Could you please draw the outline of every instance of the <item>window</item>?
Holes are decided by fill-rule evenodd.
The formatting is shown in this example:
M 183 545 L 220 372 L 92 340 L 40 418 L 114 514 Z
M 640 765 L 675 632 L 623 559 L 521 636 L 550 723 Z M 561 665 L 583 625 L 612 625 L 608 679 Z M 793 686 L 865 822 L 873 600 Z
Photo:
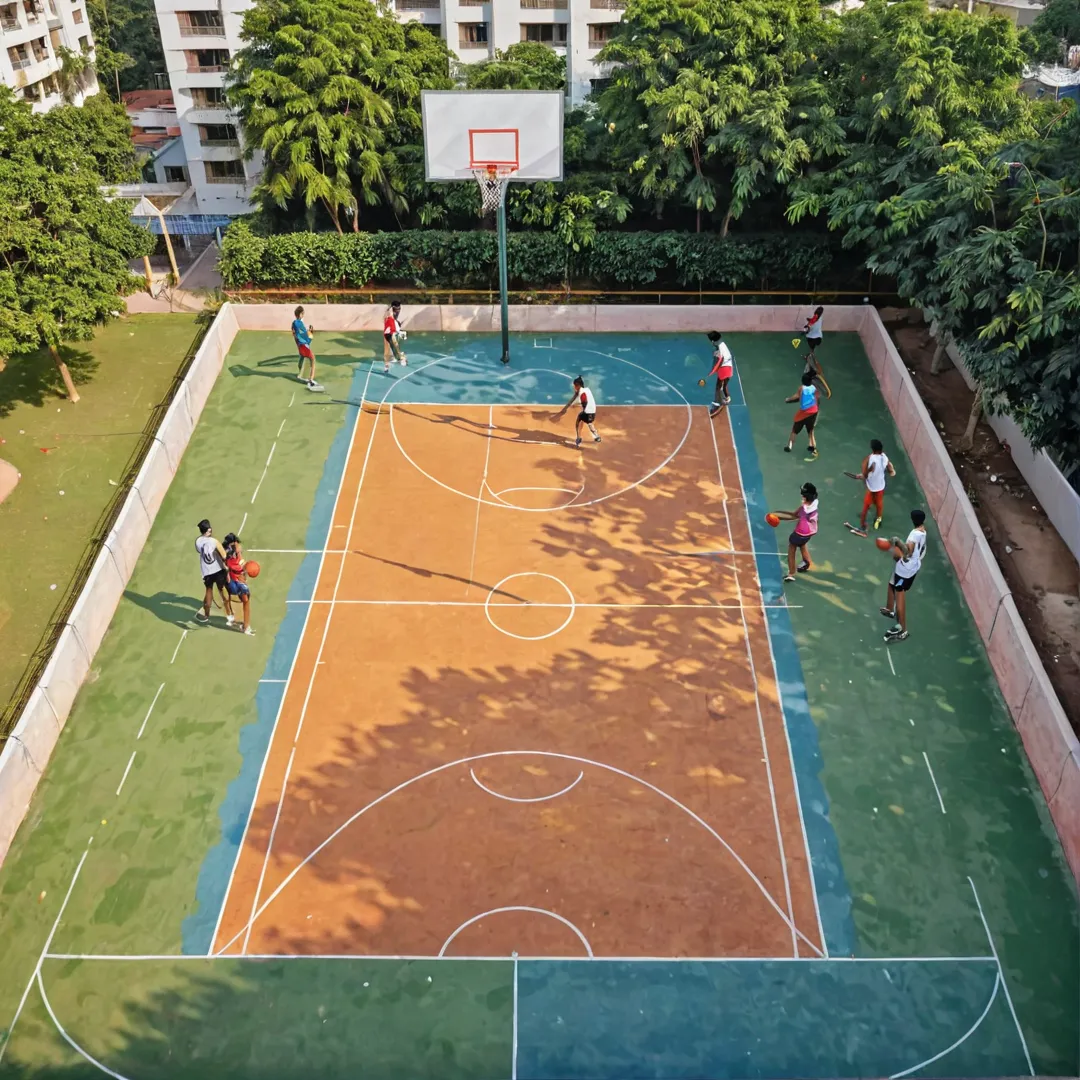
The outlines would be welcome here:
M 550 23 L 534 24 L 521 23 L 520 27 L 521 35 L 521 41 L 536 42 L 552 46 L 565 46 L 567 42 L 567 25 L 562 23 L 554 24 Z
M 568 0 L 520 0 L 520 8 L 525 9 L 566 10 L 568 7 Z
M 459 24 L 459 47 L 466 48 L 486 47 L 488 42 L 488 26 L 486 22 Z
M 204 161 L 206 180 L 211 183 L 243 183 L 245 179 L 243 164 L 239 159 L 221 161 Z
M 225 91 L 223 87 L 208 87 L 206 88 L 193 88 L 192 93 L 192 101 L 193 107 L 203 109 L 226 109 Z
M 170 166 L 166 165 L 164 169 L 165 183 L 186 183 L 188 180 L 187 168 L 183 166 Z
M 79 24 L 83 23 L 84 19 L 83 12 L 81 8 L 76 8 L 73 12 L 73 21 L 75 24 Z
M 187 69 L 188 73 L 202 73 L 223 72 L 227 70 L 230 59 L 229 50 L 217 49 L 186 51 Z
M 610 86 L 613 80 L 609 77 L 602 77 L 600 78 L 593 78 L 589 80 L 592 94 L 600 94 Z
M 25 45 L 18 45 L 20 46 L 9 47 L 8 51 L 10 64 L 14 70 L 19 70 L 30 66 L 32 61 Z
M 601 48 L 611 39 L 618 24 L 611 21 L 611 23 L 589 24 L 588 28 L 589 32 L 589 41 L 588 43 L 590 48 Z
M 0 29 L 9 30 L 18 29 L 20 25 L 16 6 L 12 4 L 10 5 L 0 6 Z
M 440 7 L 440 0 L 395 0 L 394 6 L 397 11 L 428 10 L 438 10 Z
M 148 134 L 163 135 L 167 134 L 167 128 L 162 126 L 151 126 L 147 127 L 144 127 L 140 129 L 135 129 L 136 131 L 140 131 L 144 134 Z
M 201 145 L 210 147 L 233 146 L 239 145 L 238 135 L 235 127 L 230 124 L 213 124 L 209 125 L 199 125 L 200 141 Z
M 41 87 L 40 82 L 24 87 L 22 93 L 25 100 L 32 103 L 38 103 L 41 99 L 40 91 Z
M 88 36 L 80 36 L 78 39 L 78 46 L 80 51 L 84 54 L 88 54 L 90 51 L 90 44 Z
M 49 59 L 49 52 L 45 42 L 45 38 L 32 40 L 31 45 L 33 59 L 37 62 L 43 62 Z
M 225 33 L 221 13 L 216 11 L 192 11 L 188 12 L 177 12 L 177 18 L 181 37 L 204 36 L 211 36 L 224 37 Z

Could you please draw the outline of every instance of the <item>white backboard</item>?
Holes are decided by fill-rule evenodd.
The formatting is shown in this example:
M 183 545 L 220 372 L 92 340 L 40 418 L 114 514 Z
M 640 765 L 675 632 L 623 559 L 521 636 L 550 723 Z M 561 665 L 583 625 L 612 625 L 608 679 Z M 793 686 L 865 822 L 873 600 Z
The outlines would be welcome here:
M 461 180 L 473 179 L 475 168 L 490 164 L 513 170 L 511 178 L 518 181 L 563 180 L 563 122 L 566 95 L 561 91 L 462 91 L 422 91 L 422 109 L 426 178 L 430 181 Z

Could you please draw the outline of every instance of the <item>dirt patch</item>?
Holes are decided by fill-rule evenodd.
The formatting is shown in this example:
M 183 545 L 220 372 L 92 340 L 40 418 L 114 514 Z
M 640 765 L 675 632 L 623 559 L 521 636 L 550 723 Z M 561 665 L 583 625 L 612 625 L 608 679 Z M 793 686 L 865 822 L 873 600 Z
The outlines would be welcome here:
M 985 421 L 978 424 L 971 452 L 959 450 L 974 397 L 960 372 L 951 366 L 939 375 L 930 374 L 936 343 L 918 313 L 888 309 L 880 312 L 947 448 L 1032 639 L 1073 728 L 1080 732 L 1080 568 L 1024 481 L 1005 446 Z

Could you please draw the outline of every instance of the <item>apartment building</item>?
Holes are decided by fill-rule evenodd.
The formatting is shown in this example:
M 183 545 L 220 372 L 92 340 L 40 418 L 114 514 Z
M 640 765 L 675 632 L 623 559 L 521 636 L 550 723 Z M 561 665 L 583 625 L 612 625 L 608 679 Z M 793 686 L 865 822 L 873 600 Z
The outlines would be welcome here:
M 592 90 L 602 88 L 611 74 L 608 68 L 597 63 L 596 56 L 609 39 L 625 7 L 625 0 L 393 0 L 394 11 L 400 21 L 417 20 L 445 38 L 449 47 L 465 63 L 475 62 L 492 56 L 495 49 L 504 49 L 518 41 L 532 41 L 546 45 L 567 58 L 568 97 L 572 104 L 581 104 Z
M 245 162 L 239 129 L 226 104 L 224 86 L 233 56 L 242 46 L 239 35 L 248 0 L 155 0 L 178 128 L 197 205 L 195 212 L 202 215 L 234 215 L 251 212 L 250 196 L 260 169 L 259 155 Z
M 93 41 L 86 13 L 85 0 L 0 0 L 0 81 L 32 104 L 35 111 L 45 111 L 62 102 L 65 88 L 61 72 L 60 49 L 64 48 L 93 57 Z M 72 78 L 67 88 L 69 99 L 78 105 L 99 88 L 91 71 Z

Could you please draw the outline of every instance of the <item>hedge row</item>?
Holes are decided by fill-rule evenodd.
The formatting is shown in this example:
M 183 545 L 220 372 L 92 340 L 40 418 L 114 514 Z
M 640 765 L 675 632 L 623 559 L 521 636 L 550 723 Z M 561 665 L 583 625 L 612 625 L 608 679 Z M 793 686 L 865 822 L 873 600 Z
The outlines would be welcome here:
M 575 252 L 550 232 L 514 232 L 508 237 L 508 274 L 513 288 L 552 288 L 591 285 L 598 288 L 740 289 L 745 287 L 806 289 L 858 270 L 854 255 L 837 251 L 826 237 L 786 234 L 721 238 L 711 233 L 654 232 L 600 232 L 591 245 Z M 426 287 L 489 288 L 497 285 L 497 241 L 495 233 L 481 230 L 458 232 L 430 230 L 346 234 L 306 232 L 258 236 L 241 220 L 226 231 L 220 269 L 226 288 L 291 286 L 362 287 L 375 284 Z

